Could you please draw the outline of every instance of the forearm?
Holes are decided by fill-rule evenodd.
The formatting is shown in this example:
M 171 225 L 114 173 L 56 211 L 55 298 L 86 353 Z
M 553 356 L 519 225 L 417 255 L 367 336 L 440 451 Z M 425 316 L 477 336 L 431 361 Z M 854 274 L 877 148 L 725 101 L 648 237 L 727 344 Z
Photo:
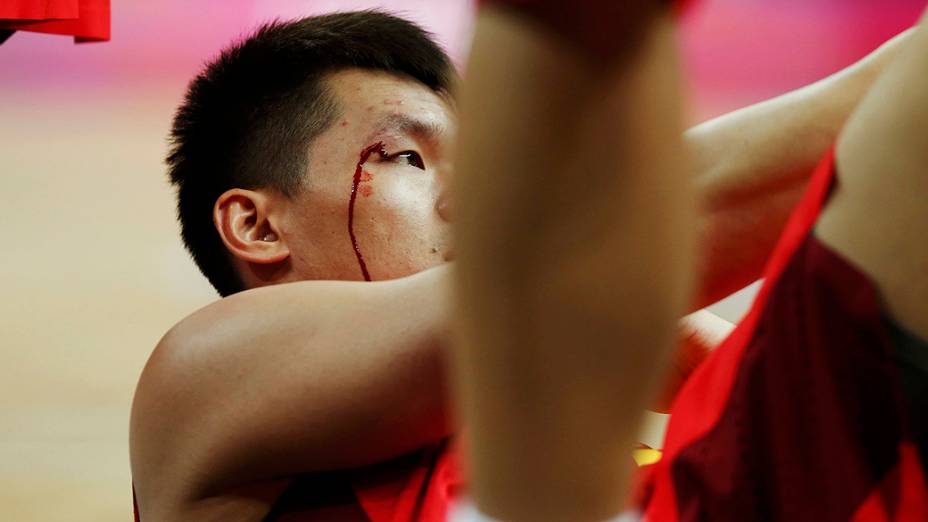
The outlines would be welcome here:
M 758 277 L 792 210 L 804 191 L 809 176 L 828 148 L 832 146 L 848 118 L 888 62 L 894 58 L 903 42 L 911 36 L 909 31 L 892 40 L 864 59 L 842 71 L 810 86 L 718 118 L 689 130 L 684 137 L 690 149 L 702 203 L 699 237 L 701 268 L 700 282 L 693 309 L 704 307 L 747 285 Z
M 663 355 L 673 340 L 673 326 L 686 292 L 689 210 L 680 133 L 676 67 L 669 20 L 654 22 L 632 61 L 612 70 L 593 70 L 552 41 L 505 16 L 482 15 L 462 96 L 462 127 L 457 158 L 458 238 L 459 358 L 462 405 L 471 451 L 472 493 L 482 510 L 506 520 L 584 520 L 613 516 L 622 506 L 629 450 Z
M 911 39 L 884 73 L 855 113 L 840 137 L 836 153 L 836 188 L 817 225 L 818 237 L 865 273 L 877 288 L 883 311 L 906 329 L 923 338 L 928 338 L 928 280 L 925 276 L 928 265 L 928 243 L 924 238 L 928 215 L 928 176 L 925 171 L 928 159 L 928 19 L 927 11 Z

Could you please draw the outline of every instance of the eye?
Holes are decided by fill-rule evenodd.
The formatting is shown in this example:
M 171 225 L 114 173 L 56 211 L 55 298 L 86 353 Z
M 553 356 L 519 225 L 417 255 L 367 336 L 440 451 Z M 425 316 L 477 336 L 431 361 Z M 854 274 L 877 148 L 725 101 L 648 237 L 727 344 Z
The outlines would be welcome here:
M 425 170 L 424 162 L 418 152 L 408 150 L 410 151 L 403 151 L 392 155 L 389 159 L 396 161 L 415 167 L 422 170 Z

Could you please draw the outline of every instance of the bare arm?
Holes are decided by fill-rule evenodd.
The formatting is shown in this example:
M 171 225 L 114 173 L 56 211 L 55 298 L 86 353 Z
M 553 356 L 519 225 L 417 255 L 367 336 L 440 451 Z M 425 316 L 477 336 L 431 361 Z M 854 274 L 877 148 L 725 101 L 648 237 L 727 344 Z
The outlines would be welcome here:
M 916 32 L 878 81 L 849 121 L 839 140 L 837 151 L 838 183 L 828 206 L 823 213 L 817 227 L 819 237 L 869 274 L 879 289 L 887 312 L 905 327 L 924 338 L 928 338 L 928 242 L 924 239 L 928 226 L 928 27 L 926 14 Z
M 669 365 L 669 369 L 665 373 L 665 379 L 656 401 L 652 403 L 649 409 L 662 413 L 671 413 L 671 407 L 674 399 L 688 378 L 713 350 L 720 345 L 736 326 L 706 310 L 701 310 L 688 315 L 679 321 L 678 326 L 677 344 L 673 358 Z
M 888 42 L 861 61 L 838 73 L 809 86 L 773 99 L 717 118 L 687 131 L 684 138 L 691 151 L 696 180 L 702 200 L 698 247 L 701 270 L 693 308 L 701 308 L 721 299 L 757 279 L 789 216 L 805 189 L 809 176 L 828 148 L 832 146 L 848 118 L 889 62 L 896 57 L 900 49 L 911 36 L 909 31 Z
M 433 442 L 448 433 L 441 357 L 446 311 L 442 284 L 448 270 L 440 269 L 397 283 L 370 286 L 345 283 L 306 283 L 268 288 L 214 304 L 180 324 L 162 341 L 140 383 L 133 418 L 133 468 L 139 489 L 153 483 L 148 477 L 195 476 L 195 484 L 184 494 L 221 489 L 291 473 L 369 464 Z M 716 120 L 689 131 L 685 137 L 695 154 L 697 178 L 710 204 L 700 223 L 709 267 L 702 273 L 702 302 L 710 302 L 755 278 L 783 222 L 805 184 L 806 173 L 833 139 L 837 127 L 894 49 L 895 42 L 857 65 L 814 86 Z M 671 384 L 667 397 L 677 388 Z
M 641 38 L 627 44 L 636 51 L 614 67 L 595 68 L 547 35 L 509 14 L 488 9 L 481 14 L 462 95 L 462 126 L 457 157 L 459 257 L 457 272 L 460 398 L 469 443 L 473 498 L 485 513 L 506 520 L 591 520 L 607 518 L 621 510 L 631 448 L 645 404 L 658 380 L 657 369 L 673 338 L 673 327 L 687 297 L 691 212 L 678 105 L 678 75 L 669 13 L 645 20 Z
M 143 372 L 134 401 L 131 432 L 132 468 L 143 512 L 147 501 L 162 506 L 188 504 L 227 492 L 238 486 L 306 472 L 369 464 L 419 448 L 446 435 L 443 351 L 438 345 L 445 336 L 447 294 L 444 287 L 448 266 L 394 281 L 373 283 L 305 282 L 246 292 L 212 304 L 179 324 L 162 341 Z

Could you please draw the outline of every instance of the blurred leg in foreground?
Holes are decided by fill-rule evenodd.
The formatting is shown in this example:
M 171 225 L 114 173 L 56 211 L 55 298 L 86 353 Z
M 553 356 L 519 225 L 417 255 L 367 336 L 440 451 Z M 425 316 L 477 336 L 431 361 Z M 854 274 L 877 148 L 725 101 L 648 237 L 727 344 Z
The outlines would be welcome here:
M 612 54 L 586 53 L 514 12 L 489 8 L 481 12 L 462 96 L 461 132 L 456 152 L 459 265 L 457 269 L 458 324 L 457 366 L 459 406 L 465 423 L 474 502 L 485 514 L 509 521 L 599 521 L 621 513 L 631 462 L 629 458 L 642 413 L 660 380 L 658 369 L 672 344 L 676 319 L 681 316 L 689 298 L 693 212 L 692 189 L 682 145 L 678 70 L 671 12 L 650 2 L 631 2 L 623 25 L 612 36 L 621 41 Z

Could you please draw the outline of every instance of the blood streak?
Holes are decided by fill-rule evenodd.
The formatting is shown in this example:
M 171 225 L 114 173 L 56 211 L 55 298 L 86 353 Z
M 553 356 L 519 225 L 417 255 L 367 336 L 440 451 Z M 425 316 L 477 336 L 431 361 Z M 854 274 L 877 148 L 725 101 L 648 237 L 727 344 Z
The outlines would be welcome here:
M 353 229 L 354 215 L 354 210 L 359 184 L 361 180 L 364 165 L 375 152 L 384 155 L 383 144 L 381 141 L 366 148 L 361 152 L 353 178 L 349 202 L 348 213 L 348 228 L 349 236 L 361 270 L 364 280 L 369 282 L 371 279 L 367 267 L 360 249 Z

